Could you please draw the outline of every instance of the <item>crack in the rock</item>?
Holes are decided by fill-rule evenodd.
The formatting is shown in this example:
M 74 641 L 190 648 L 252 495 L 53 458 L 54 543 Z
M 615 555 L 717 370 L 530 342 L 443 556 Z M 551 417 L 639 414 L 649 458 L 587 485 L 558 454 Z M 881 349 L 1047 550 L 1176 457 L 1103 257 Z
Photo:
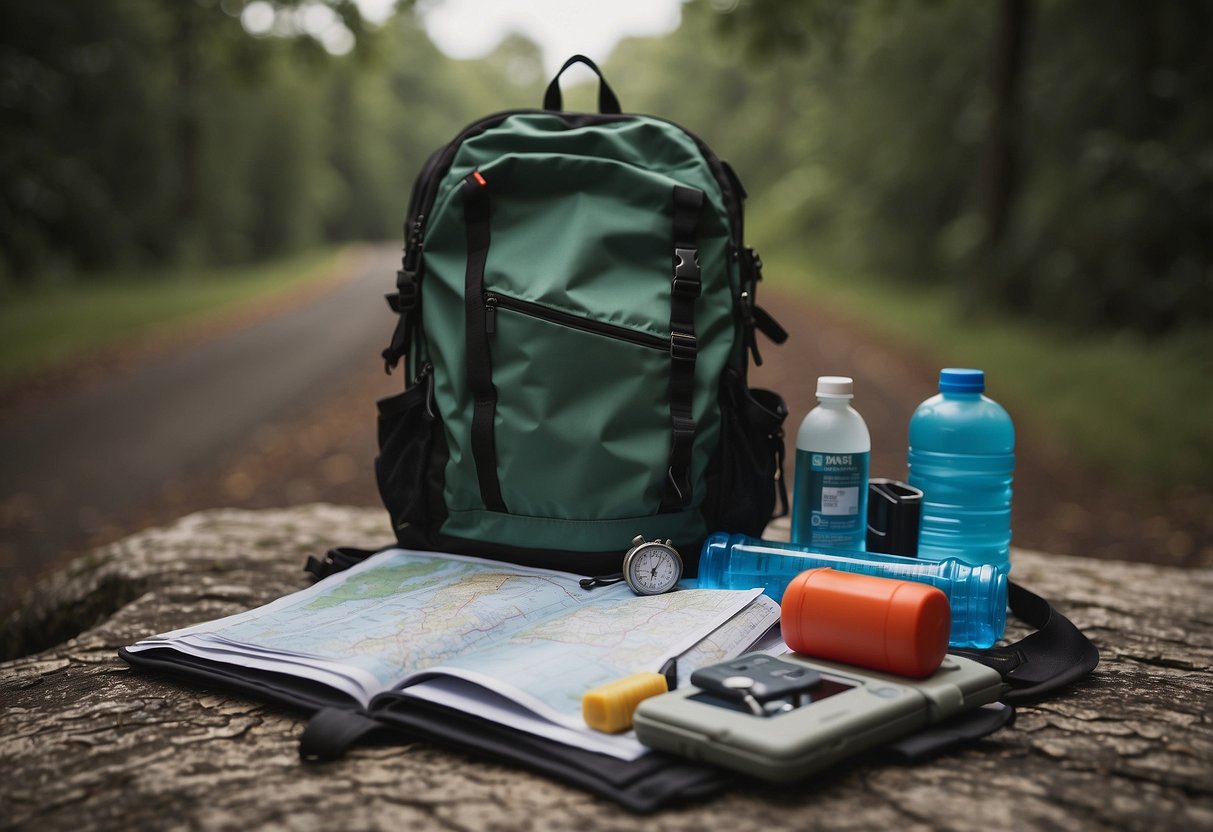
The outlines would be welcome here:
M 1192 663 L 1176 659 L 1170 659 L 1163 657 L 1143 656 L 1128 654 L 1122 654 L 1122 659 L 1144 665 L 1169 669 L 1195 671 L 1202 670 L 1207 671 L 1207 666 L 1199 666 Z

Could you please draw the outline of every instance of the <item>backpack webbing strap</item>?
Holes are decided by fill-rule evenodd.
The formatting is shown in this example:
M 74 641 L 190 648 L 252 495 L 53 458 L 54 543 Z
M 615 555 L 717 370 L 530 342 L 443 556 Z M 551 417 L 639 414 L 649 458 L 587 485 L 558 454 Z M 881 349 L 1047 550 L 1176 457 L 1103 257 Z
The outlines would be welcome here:
M 896 762 L 906 765 L 918 763 L 965 744 L 982 738 L 1014 723 L 1016 714 L 1013 706 L 1000 702 L 996 702 L 975 709 L 963 712 L 943 722 L 928 726 L 915 733 L 880 748 L 872 753 L 873 758 Z
M 471 428 L 471 446 L 482 500 L 489 511 L 506 512 L 497 475 L 494 427 L 497 395 L 492 378 L 484 296 L 484 273 L 491 238 L 490 227 L 490 198 L 486 180 L 477 170 L 464 179 L 462 189 L 467 248 L 467 260 L 465 276 L 465 313 L 468 386 L 474 401 Z
M 377 549 L 366 549 L 351 547 L 338 547 L 328 550 L 323 560 L 309 555 L 304 567 L 304 571 L 309 573 L 317 580 L 321 580 L 335 574 L 343 571 L 363 561 L 376 553 L 392 547 L 388 546 Z
M 319 710 L 311 717 L 300 738 L 299 753 L 302 761 L 325 762 L 341 758 L 349 748 L 368 735 L 386 728 L 384 724 L 365 714 L 341 708 L 330 707 Z
M 999 672 L 1009 687 L 999 699 L 1007 704 L 1022 704 L 1038 700 L 1048 694 L 1085 676 L 1097 666 L 1099 659 L 1098 649 L 1069 619 L 1055 610 L 1048 601 L 1014 582 L 1009 582 L 1008 600 L 1011 613 L 1037 630 L 1011 645 L 980 650 L 960 649 L 952 651 L 991 667 Z
M 412 221 L 412 229 L 406 236 L 406 243 L 401 269 L 397 271 L 396 292 L 385 295 L 388 305 L 399 317 L 389 344 L 381 353 L 385 363 L 385 371 L 389 374 L 408 351 L 408 341 L 419 310 L 422 238 L 423 228 L 422 220 L 419 216 Z
M 694 320 L 695 304 L 701 292 L 701 274 L 698 261 L 697 234 L 699 219 L 705 196 L 699 189 L 676 186 L 673 191 L 673 243 L 674 265 L 671 289 L 670 344 L 671 364 L 669 389 L 672 441 L 665 491 L 660 508 L 662 512 L 678 511 L 690 506 L 692 494 L 692 456 L 695 428 L 692 406 L 695 386 L 695 370 L 698 347 Z
M 561 111 L 563 107 L 563 101 L 559 81 L 562 74 L 576 63 L 584 64 L 599 77 L 600 83 L 598 98 L 599 114 L 622 114 L 622 108 L 615 93 L 608 84 L 601 70 L 591 59 L 583 55 L 577 54 L 568 59 L 549 84 L 544 95 L 543 106 L 545 110 L 554 111 Z

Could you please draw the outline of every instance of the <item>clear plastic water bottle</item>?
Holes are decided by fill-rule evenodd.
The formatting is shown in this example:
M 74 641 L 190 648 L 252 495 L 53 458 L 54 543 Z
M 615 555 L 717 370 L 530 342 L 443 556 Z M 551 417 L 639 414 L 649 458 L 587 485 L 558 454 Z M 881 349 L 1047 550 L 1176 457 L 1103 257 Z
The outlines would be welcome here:
M 819 403 L 805 418 L 798 430 L 791 538 L 795 543 L 842 548 L 862 552 L 866 547 L 869 462 L 871 443 L 868 429 L 862 417 L 850 404 L 853 394 L 853 381 L 850 377 L 825 376 L 818 378 L 816 392 Z
M 1009 550 L 1011 535 L 1011 486 L 1014 463 L 1014 426 L 1005 408 L 984 395 L 984 371 L 973 369 L 945 369 L 940 372 L 939 394 L 924 401 L 915 411 L 909 425 L 909 483 L 922 491 L 919 556 L 940 560 L 952 557 L 970 564 L 989 564 L 1010 571 Z
M 1007 596 L 1007 576 L 1005 571 L 989 565 L 971 566 L 954 559 L 939 561 L 845 550 L 819 551 L 795 544 L 760 540 L 738 534 L 714 533 L 705 540 L 699 563 L 698 587 L 712 589 L 741 589 L 760 588 L 776 601 L 780 601 L 790 581 L 805 570 L 826 566 L 843 571 L 925 583 L 938 588 L 947 596 L 952 615 L 949 642 L 954 647 L 990 647 L 1002 636 L 1005 628 Z

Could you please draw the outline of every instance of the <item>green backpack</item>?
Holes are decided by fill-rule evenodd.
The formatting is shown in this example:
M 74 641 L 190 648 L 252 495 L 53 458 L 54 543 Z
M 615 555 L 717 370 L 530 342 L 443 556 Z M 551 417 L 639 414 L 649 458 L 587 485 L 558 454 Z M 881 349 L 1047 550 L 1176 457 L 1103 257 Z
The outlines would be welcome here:
M 562 113 L 559 73 L 547 89 L 543 110 L 507 111 L 478 120 L 430 157 L 416 180 L 409 208 L 403 264 L 388 302 L 400 318 L 384 357 L 389 372 L 404 356 L 411 383 L 403 393 L 379 402 L 378 485 L 402 547 L 458 552 L 589 574 L 615 571 L 634 537 L 670 539 L 683 550 L 693 575 L 698 547 L 710 531 L 760 534 L 779 503 L 787 511 L 782 476 L 784 403 L 776 393 L 747 387 L 748 357 L 759 363 L 755 329 L 781 344 L 787 334 L 754 302 L 761 262 L 742 241 L 742 188 L 734 173 L 703 142 L 673 123 L 642 115 L 622 115 L 617 99 L 591 60 L 575 55 L 561 71 L 580 61 L 600 75 L 599 114 Z

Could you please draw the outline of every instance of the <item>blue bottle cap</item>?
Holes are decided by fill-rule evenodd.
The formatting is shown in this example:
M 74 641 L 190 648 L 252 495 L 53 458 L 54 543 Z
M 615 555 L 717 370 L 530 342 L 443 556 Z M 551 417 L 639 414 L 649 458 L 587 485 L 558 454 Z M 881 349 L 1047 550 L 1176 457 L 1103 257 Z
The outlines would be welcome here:
M 985 391 L 984 371 L 979 369 L 970 369 L 948 368 L 940 371 L 939 392 L 980 393 Z

